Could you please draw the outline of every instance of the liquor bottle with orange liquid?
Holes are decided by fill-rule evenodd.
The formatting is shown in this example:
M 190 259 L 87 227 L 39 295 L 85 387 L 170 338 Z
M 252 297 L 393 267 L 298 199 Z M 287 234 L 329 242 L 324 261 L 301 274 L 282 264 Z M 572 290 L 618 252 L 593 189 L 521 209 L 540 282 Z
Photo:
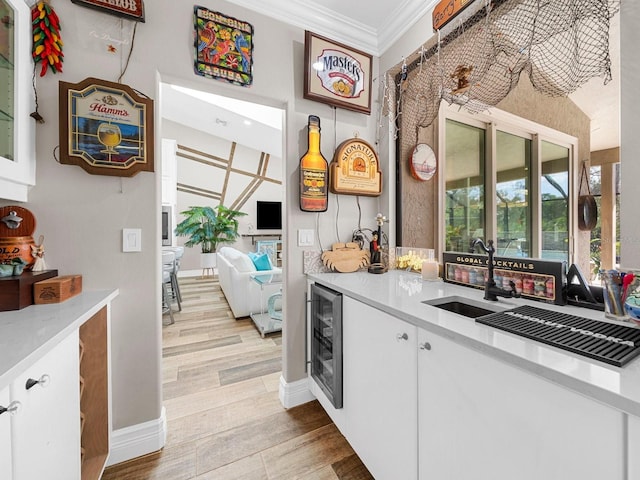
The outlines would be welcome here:
M 320 151 L 320 118 L 311 114 L 308 118 L 308 150 L 303 156 L 300 161 L 300 210 L 308 212 L 323 212 L 327 210 L 328 204 L 328 165 L 326 160 L 322 155 Z

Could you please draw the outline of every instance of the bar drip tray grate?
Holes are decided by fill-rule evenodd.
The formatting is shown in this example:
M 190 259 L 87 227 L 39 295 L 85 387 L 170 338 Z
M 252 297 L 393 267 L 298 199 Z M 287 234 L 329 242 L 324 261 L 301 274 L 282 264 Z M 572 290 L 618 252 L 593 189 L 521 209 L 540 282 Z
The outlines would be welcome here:
M 576 316 L 529 306 L 522 306 L 511 310 L 490 314 L 476 318 L 476 322 L 490 326 L 535 340 L 578 354 L 620 367 L 624 365 L 640 354 L 640 329 L 588 319 Z

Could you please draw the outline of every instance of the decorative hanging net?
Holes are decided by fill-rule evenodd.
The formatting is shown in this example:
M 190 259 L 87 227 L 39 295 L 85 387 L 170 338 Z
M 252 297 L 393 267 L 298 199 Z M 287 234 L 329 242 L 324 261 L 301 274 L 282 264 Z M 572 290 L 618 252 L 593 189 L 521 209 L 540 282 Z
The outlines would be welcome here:
M 522 73 L 526 73 L 535 89 L 548 96 L 566 96 L 594 77 L 603 77 L 605 85 L 611 78 L 609 48 L 609 21 L 620 9 L 620 0 L 495 0 L 491 2 L 485 0 L 482 8 L 464 21 L 455 21 L 447 27 L 448 33 L 440 32 L 430 41 L 431 47 L 422 49 L 410 61 L 389 71 L 385 82 L 397 88 L 385 88 L 385 110 L 402 116 L 418 127 L 427 127 L 436 118 L 441 100 L 458 105 L 472 113 L 480 112 L 496 105 L 515 88 Z

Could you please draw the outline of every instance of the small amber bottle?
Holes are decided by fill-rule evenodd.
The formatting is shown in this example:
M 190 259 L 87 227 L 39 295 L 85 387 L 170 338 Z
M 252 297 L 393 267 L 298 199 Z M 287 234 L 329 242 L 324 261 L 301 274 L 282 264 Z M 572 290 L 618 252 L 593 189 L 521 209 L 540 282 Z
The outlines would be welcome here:
M 300 210 L 308 212 L 323 212 L 327 210 L 328 202 L 328 165 L 326 160 L 322 155 L 320 151 L 320 118 L 311 114 L 308 119 L 308 150 L 303 156 L 300 161 Z

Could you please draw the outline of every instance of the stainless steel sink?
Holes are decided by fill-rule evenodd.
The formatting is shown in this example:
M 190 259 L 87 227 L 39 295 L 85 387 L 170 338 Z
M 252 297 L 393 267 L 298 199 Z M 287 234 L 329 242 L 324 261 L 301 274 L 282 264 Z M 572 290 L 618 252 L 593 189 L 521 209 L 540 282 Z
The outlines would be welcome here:
M 498 307 L 494 307 L 490 305 L 482 304 L 482 306 L 478 305 L 479 301 L 474 301 L 464 297 L 458 296 L 452 296 L 424 301 L 422 303 L 446 310 L 453 313 L 471 318 L 476 318 L 493 313 L 502 311 L 505 309 Z

